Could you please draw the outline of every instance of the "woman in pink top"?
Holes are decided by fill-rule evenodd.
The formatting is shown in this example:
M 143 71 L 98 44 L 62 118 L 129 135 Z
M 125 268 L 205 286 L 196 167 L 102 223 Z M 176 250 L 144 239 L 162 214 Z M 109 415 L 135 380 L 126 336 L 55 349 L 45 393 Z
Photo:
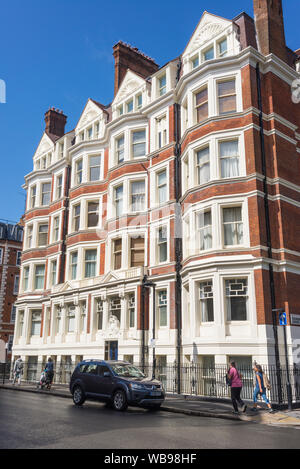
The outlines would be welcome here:
M 228 379 L 230 380 L 231 392 L 231 397 L 234 410 L 234 413 L 238 414 L 238 404 L 242 407 L 242 411 L 245 412 L 247 408 L 246 404 L 243 402 L 240 396 L 243 385 L 242 380 L 242 375 L 237 371 L 235 362 L 231 362 L 230 367 L 228 373 Z

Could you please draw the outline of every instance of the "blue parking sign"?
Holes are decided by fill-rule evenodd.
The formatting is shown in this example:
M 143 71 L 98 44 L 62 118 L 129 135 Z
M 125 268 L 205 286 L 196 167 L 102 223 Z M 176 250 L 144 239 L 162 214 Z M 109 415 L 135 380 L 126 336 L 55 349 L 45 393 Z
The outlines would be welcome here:
M 287 317 L 286 312 L 283 312 L 279 314 L 279 322 L 281 326 L 286 326 L 287 324 Z

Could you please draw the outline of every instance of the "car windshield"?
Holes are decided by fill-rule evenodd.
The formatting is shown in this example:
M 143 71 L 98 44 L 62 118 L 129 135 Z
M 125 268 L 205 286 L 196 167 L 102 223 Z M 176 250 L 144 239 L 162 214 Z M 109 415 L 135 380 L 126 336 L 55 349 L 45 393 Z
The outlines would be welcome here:
M 144 378 L 145 376 L 138 368 L 132 365 L 112 365 L 112 369 L 116 375 L 123 377 L 138 378 Z

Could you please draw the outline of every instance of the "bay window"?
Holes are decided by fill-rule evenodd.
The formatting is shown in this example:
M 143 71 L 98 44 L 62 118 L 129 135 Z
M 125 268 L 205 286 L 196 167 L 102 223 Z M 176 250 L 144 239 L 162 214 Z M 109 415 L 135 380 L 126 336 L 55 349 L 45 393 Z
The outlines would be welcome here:
M 229 141 L 219 142 L 219 153 L 221 169 L 221 178 L 225 178 L 236 177 L 240 175 L 239 152 L 239 144 L 238 140 L 233 140 Z
M 210 180 L 210 149 L 208 145 L 207 147 L 196 152 L 196 167 L 197 173 L 198 185 L 204 184 Z
M 206 323 L 210 322 L 214 322 L 214 316 L 213 293 L 213 284 L 212 280 L 208 280 L 208 281 L 201 282 L 199 288 L 200 302 L 201 322 Z
M 234 112 L 236 112 L 237 108 L 236 97 L 236 83 L 234 78 L 229 80 L 220 82 L 217 84 L 218 102 L 219 115 L 225 115 Z
M 196 117 L 196 121 L 197 123 L 201 123 L 203 121 L 208 118 L 208 87 L 206 86 L 199 91 L 195 94 L 195 101 Z
M 70 256 L 70 270 L 71 280 L 76 280 L 77 276 L 78 255 L 78 254 L 77 250 L 76 252 L 72 252 Z
M 124 151 L 125 139 L 123 134 L 122 136 L 117 139 L 116 140 L 116 147 L 117 163 L 120 163 L 124 161 Z
M 45 265 L 36 265 L 35 268 L 35 279 L 34 283 L 35 287 L 35 290 L 42 290 L 44 289 L 45 271 Z
M 92 181 L 99 181 L 100 179 L 101 158 L 100 156 L 90 156 L 89 161 L 89 180 Z
M 75 184 L 81 184 L 83 179 L 83 160 L 81 159 L 77 161 L 76 160 L 75 167 Z
M 95 202 L 88 202 L 88 222 L 87 224 L 88 228 L 94 227 L 98 226 L 99 220 L 99 203 Z
M 123 213 L 123 185 L 121 185 L 114 189 L 114 195 L 115 209 L 115 213 L 117 218 L 121 216 Z
M 232 207 L 228 208 L 223 208 L 223 219 L 224 241 L 224 246 L 241 245 L 243 242 L 243 230 L 242 211 L 242 207 Z
M 211 210 L 207 210 L 207 211 L 199 213 L 197 217 L 198 219 L 199 246 L 201 251 L 207 250 L 212 248 L 212 225 Z
M 46 246 L 48 242 L 48 224 L 42 224 L 38 226 L 38 247 Z
M 91 250 L 86 250 L 85 253 L 85 278 L 91 278 L 96 276 L 97 256 L 97 251 L 98 250 L 95 249 Z
M 133 181 L 135 182 L 131 182 L 131 211 L 133 212 L 137 212 L 145 210 L 145 181 Z
M 41 311 L 39 310 L 33 310 L 31 314 L 31 336 L 40 336 L 41 330 Z
M 145 241 L 143 237 L 139 237 L 135 238 L 131 238 L 130 241 L 130 267 L 135 267 L 144 266 L 144 261 L 145 251 L 144 244 L 145 246 Z
M 114 270 L 118 270 L 121 269 L 122 265 L 122 240 L 121 238 L 113 241 L 113 268 Z
M 248 291 L 248 279 L 231 279 L 229 280 L 225 280 L 226 298 L 227 321 L 247 321 L 247 313 Z
M 146 131 L 144 130 L 139 130 L 137 131 L 133 131 L 132 134 L 132 157 L 135 158 L 144 157 L 146 154 Z
M 50 204 L 51 198 L 51 183 L 43 183 L 42 185 L 41 204 L 43 206 L 47 206 Z

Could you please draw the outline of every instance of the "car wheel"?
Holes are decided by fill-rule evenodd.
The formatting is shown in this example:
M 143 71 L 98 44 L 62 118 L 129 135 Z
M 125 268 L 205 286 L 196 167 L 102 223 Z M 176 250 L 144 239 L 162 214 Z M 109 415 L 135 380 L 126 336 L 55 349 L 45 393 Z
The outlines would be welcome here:
M 73 391 L 73 401 L 76 406 L 82 406 L 85 401 L 85 396 L 83 391 L 81 387 L 80 386 L 76 386 Z
M 115 410 L 119 411 L 123 411 L 127 409 L 128 405 L 125 393 L 121 390 L 117 390 L 119 391 L 116 391 L 113 397 L 112 405 Z

